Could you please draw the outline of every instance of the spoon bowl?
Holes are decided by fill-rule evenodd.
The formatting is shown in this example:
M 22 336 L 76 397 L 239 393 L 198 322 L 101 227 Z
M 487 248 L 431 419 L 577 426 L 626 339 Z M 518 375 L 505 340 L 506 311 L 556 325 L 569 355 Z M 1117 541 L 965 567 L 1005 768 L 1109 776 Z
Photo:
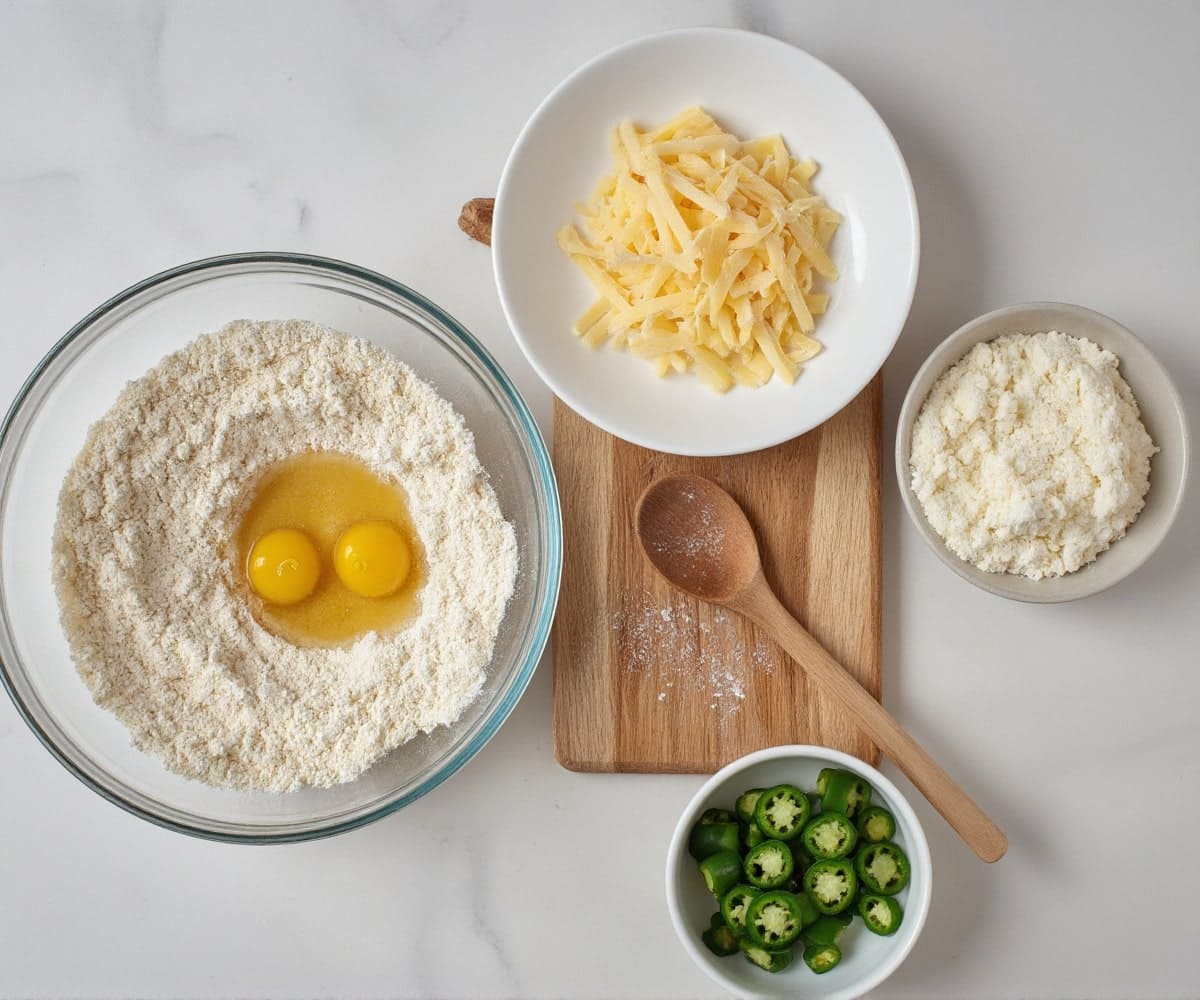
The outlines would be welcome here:
M 639 499 L 635 515 L 636 530 L 646 555 L 661 575 L 685 592 L 711 603 L 729 604 L 750 586 L 762 566 L 753 528 L 740 505 L 723 489 L 711 480 L 692 474 L 675 474 L 658 480 L 649 486 Z

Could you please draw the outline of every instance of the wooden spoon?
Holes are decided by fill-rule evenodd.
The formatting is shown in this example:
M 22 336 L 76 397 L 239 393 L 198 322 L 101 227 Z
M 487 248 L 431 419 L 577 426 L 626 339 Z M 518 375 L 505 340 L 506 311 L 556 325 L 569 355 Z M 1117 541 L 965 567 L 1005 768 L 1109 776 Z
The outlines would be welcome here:
M 899 724 L 784 608 L 766 581 L 754 532 L 741 506 L 716 483 L 697 475 L 677 474 L 653 482 L 641 495 L 636 509 L 636 531 L 644 552 L 659 573 L 671 584 L 704 601 L 736 610 L 761 627 L 804 668 L 818 686 L 841 701 L 866 734 L 890 757 L 983 861 L 994 862 L 1005 854 L 1008 842 L 1002 831 Z

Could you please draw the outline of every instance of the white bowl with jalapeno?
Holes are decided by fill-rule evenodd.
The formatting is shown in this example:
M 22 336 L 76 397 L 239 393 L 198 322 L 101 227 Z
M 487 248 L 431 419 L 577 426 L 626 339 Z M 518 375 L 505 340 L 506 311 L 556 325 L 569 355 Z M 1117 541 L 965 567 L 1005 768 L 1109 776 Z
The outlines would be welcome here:
M 870 765 L 837 750 L 794 744 L 762 750 L 732 762 L 704 783 L 680 818 L 667 855 L 666 892 L 669 912 L 684 949 L 713 980 L 735 995 L 753 997 L 786 996 L 843 1000 L 863 995 L 883 982 L 905 959 L 923 929 L 931 899 L 932 873 L 928 844 L 916 814 L 891 781 Z

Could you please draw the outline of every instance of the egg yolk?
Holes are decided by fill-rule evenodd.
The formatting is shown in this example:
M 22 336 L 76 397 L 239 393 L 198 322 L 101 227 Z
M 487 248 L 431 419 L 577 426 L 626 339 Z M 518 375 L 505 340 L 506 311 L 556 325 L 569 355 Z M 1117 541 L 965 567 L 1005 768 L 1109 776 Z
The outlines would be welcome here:
M 411 553 L 406 539 L 393 524 L 383 521 L 366 521 L 354 524 L 341 533 L 334 548 L 334 567 L 338 577 L 349 590 L 363 597 L 386 597 L 396 592 L 408 576 L 411 565 Z
M 315 545 L 304 532 L 293 528 L 271 530 L 260 537 L 251 548 L 247 563 L 247 572 L 251 588 L 265 601 L 279 605 L 293 605 L 313 594 L 320 576 L 321 560 Z

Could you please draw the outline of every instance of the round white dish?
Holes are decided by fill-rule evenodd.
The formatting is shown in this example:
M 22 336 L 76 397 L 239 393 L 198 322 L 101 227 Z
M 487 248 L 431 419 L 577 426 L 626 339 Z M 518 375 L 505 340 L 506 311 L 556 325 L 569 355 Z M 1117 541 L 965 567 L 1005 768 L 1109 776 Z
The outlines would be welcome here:
M 555 393 L 581 415 L 618 437 L 648 448 L 685 455 L 724 455 L 753 451 L 793 438 L 819 425 L 851 401 L 879 370 L 899 335 L 911 306 L 920 255 L 916 201 L 905 161 L 887 127 L 864 97 L 846 80 L 808 53 L 767 36 L 729 29 L 695 28 L 649 36 L 602 54 L 566 78 L 535 111 L 513 147 L 499 184 L 492 235 L 496 282 L 506 317 L 530 363 Z M 825 348 L 790 388 L 775 380 L 759 390 L 736 388 L 719 397 L 692 376 L 658 379 L 645 361 L 612 349 L 588 350 L 571 331 L 573 322 L 595 298 L 590 284 L 555 243 L 555 232 L 575 216 L 574 207 L 610 168 L 608 134 L 622 119 L 659 123 L 697 103 L 743 139 L 780 132 L 794 156 L 812 157 L 821 165 L 813 186 L 845 219 L 830 247 L 841 278 L 830 286 L 830 310 L 818 320 L 816 335 Z
M 1091 309 L 1063 303 L 1037 302 L 1009 306 L 978 317 L 954 332 L 936 348 L 918 372 L 908 390 L 900 414 L 896 441 L 895 464 L 903 503 L 920 534 L 941 560 L 962 578 L 997 596 L 1033 603 L 1057 603 L 1084 598 L 1112 586 L 1137 569 L 1163 541 L 1182 504 L 1189 459 L 1189 433 L 1182 402 L 1167 373 L 1142 342 L 1121 324 Z M 910 484 L 909 459 L 913 426 L 927 395 L 938 378 L 976 344 L 1010 333 L 1028 333 L 1056 331 L 1090 340 L 1120 358 L 1120 373 L 1132 390 L 1140 408 L 1143 424 L 1160 451 L 1151 458 L 1150 484 L 1145 506 L 1124 537 L 1074 574 L 1037 580 L 1016 575 L 985 572 L 955 555 L 930 525 Z
M 814 1000 L 848 1000 L 874 989 L 898 968 L 913 947 L 927 919 L 932 893 L 932 864 L 925 833 L 914 811 L 892 782 L 875 768 L 841 751 L 810 745 L 785 745 L 754 752 L 727 765 L 704 783 L 682 814 L 671 839 L 666 864 L 666 895 L 669 914 L 683 947 L 700 968 L 727 991 L 742 997 L 786 996 Z M 712 807 L 732 808 L 737 796 L 746 789 L 788 782 L 812 791 L 821 768 L 833 766 L 856 772 L 874 788 L 873 802 L 891 810 L 897 822 L 896 840 L 911 861 L 911 882 L 896 898 L 905 913 L 899 930 L 889 938 L 874 935 L 856 918 L 840 940 L 844 960 L 831 971 L 819 976 L 811 972 L 799 958 L 783 973 L 771 974 L 752 966 L 741 954 L 720 958 L 708 951 L 700 937 L 717 907 L 712 895 L 708 892 L 686 847 L 690 830 L 703 811 Z

